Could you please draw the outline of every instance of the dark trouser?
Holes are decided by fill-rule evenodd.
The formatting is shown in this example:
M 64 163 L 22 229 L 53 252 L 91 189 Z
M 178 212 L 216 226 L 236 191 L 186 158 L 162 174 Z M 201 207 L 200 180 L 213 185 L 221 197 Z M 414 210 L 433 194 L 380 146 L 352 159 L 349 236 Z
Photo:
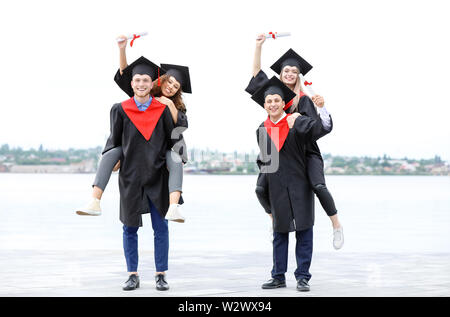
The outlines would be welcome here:
M 326 186 L 324 174 L 324 168 L 323 161 L 321 157 L 316 155 L 311 156 L 307 157 L 307 169 L 308 179 L 311 186 L 314 192 L 328 216 L 334 216 L 337 212 L 332 195 L 331 195 Z
M 149 199 L 151 220 L 154 233 L 154 253 L 156 272 L 163 272 L 168 270 L 169 233 L 168 228 L 168 221 L 162 218 L 153 203 Z M 137 272 L 138 264 L 138 237 L 137 232 L 140 227 L 129 227 L 125 225 L 123 227 L 123 243 L 124 253 L 126 260 L 128 272 Z
M 325 184 L 315 184 L 317 185 L 313 185 L 313 190 L 320 202 L 327 215 L 330 216 L 337 214 L 337 212 L 332 195 L 331 194 L 328 190 Z
M 309 270 L 311 264 L 313 249 L 313 227 L 302 231 L 296 231 L 296 256 L 297 268 L 294 274 L 297 280 L 304 278 L 309 281 L 311 277 Z M 273 247 L 273 261 L 272 278 L 276 278 L 283 281 L 285 280 L 285 274 L 287 270 L 288 260 L 288 247 L 289 233 L 274 232 Z

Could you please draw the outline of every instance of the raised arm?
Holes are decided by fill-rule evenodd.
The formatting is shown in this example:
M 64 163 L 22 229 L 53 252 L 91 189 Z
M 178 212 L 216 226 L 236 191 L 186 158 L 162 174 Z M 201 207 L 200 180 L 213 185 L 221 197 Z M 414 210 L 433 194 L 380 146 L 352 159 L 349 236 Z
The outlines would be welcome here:
M 261 47 L 265 40 L 265 34 L 259 34 L 256 41 L 256 46 L 254 56 L 253 71 L 252 76 L 248 85 L 245 89 L 245 91 L 252 95 L 269 80 L 267 76 L 261 69 Z
M 265 41 L 265 39 L 266 39 L 264 34 L 259 34 L 256 41 L 256 45 L 255 49 L 253 67 L 253 77 L 257 77 L 256 76 L 261 69 L 261 55 L 262 45 Z
M 120 75 L 124 74 L 123 73 L 123 70 L 128 66 L 127 62 L 126 55 L 127 37 L 124 35 L 122 35 L 117 38 L 121 38 L 125 40 L 121 42 L 118 42 L 119 52 L 119 67 Z

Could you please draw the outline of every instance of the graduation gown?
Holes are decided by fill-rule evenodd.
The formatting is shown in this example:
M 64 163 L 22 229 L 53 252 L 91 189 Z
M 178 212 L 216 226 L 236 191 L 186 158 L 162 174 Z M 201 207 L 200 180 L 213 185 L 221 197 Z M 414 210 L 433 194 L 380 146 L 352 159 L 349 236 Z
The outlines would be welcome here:
M 134 227 L 142 226 L 142 214 L 150 212 L 148 197 L 153 203 L 163 219 L 169 207 L 168 172 L 166 165 L 166 151 L 172 147 L 174 142 L 171 138 L 171 133 L 174 126 L 170 111 L 166 106 L 153 99 L 146 111 L 139 111 L 133 98 L 121 103 L 114 104 L 110 113 L 111 132 L 102 154 L 113 148 L 122 146 L 123 154 L 119 176 L 120 204 L 120 219 L 123 224 Z
M 311 228 L 314 224 L 314 195 L 308 180 L 306 162 L 306 143 L 317 139 L 324 131 L 320 120 L 314 120 L 305 116 L 300 116 L 296 120 L 293 128 L 289 130 L 279 153 L 279 165 L 277 171 L 270 173 L 264 173 L 266 180 L 271 212 L 273 216 L 273 230 L 276 232 L 284 232 L 299 231 Z M 258 156 L 257 163 L 261 171 L 265 165 L 271 165 L 270 153 L 274 146 L 272 141 L 263 122 L 257 132 L 257 140 L 261 151 Z M 259 131 L 261 128 L 263 137 L 260 145 Z M 266 152 L 263 151 L 263 147 L 266 147 Z M 269 156 L 265 155 L 267 152 Z
M 188 159 L 186 143 L 182 134 L 181 133 L 185 131 L 188 127 L 188 120 L 185 112 L 178 110 L 177 122 L 174 126 L 175 128 L 179 128 L 180 135 L 178 141 L 174 145 L 172 149 L 179 154 L 183 162 L 183 163 L 187 163 Z M 130 97 L 134 95 L 133 89 L 130 85 L 132 78 L 128 76 L 121 75 L 118 69 L 114 77 L 114 80 L 117 84 L 126 94 L 130 96 Z
M 315 140 L 306 143 L 306 158 L 308 178 L 310 181 L 311 185 L 325 184 L 324 171 L 324 165 L 320 150 Z M 315 120 L 320 120 L 320 116 L 318 114 L 314 104 L 309 96 L 305 95 L 300 97 L 298 107 L 294 112 L 298 112 L 303 115 L 305 115 Z M 252 95 L 269 80 L 264 71 L 260 70 L 256 76 L 252 77 L 248 85 L 245 90 Z M 331 122 L 331 129 L 327 131 L 328 130 L 323 129 L 319 138 L 331 132 L 333 125 L 332 119 Z M 292 105 L 285 110 L 286 113 L 291 113 Z M 262 184 L 264 180 L 259 179 L 263 176 L 258 176 L 258 183 Z

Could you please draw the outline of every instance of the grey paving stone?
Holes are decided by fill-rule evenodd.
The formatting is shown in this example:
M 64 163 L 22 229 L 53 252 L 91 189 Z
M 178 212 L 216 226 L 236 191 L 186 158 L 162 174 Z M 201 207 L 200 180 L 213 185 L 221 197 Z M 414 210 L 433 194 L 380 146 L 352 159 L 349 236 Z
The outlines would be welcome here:
M 301 293 L 296 291 L 296 282 L 293 275 L 296 264 L 292 254 L 290 256 L 286 288 L 273 290 L 262 290 L 260 285 L 270 277 L 271 263 L 271 252 L 242 253 L 238 252 L 212 253 L 173 252 L 169 261 L 168 281 L 171 289 L 165 293 L 155 290 L 154 279 L 153 255 L 151 250 L 140 251 L 140 262 L 139 267 L 141 286 L 138 290 L 130 292 L 122 291 L 121 286 L 126 279 L 125 264 L 122 250 L 91 250 L 87 251 L 57 250 L 42 251 L 32 250 L 0 250 L 0 296 L 36 296 L 61 297 L 70 296 L 93 297 L 122 296 L 175 296 L 186 297 L 206 296 L 231 297 L 326 296 L 450 296 L 450 254 L 442 253 L 418 254 L 370 253 L 321 252 L 314 254 L 311 270 L 311 293 Z

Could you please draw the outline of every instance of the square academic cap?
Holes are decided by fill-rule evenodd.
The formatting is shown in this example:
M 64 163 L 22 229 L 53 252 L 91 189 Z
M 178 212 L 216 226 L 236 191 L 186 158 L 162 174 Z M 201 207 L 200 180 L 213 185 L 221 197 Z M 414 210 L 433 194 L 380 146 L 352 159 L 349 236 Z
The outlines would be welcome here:
M 264 107 L 265 99 L 267 95 L 279 94 L 286 104 L 293 99 L 296 95 L 295 93 L 275 76 L 274 76 L 269 80 L 259 89 L 253 94 L 251 98 L 261 106 Z
M 166 70 L 166 75 L 171 76 L 172 76 L 180 83 L 182 91 L 186 93 L 192 93 L 191 89 L 191 85 L 189 72 L 189 68 L 185 66 L 169 64 L 165 64 L 161 63 L 161 67 L 165 70 Z
M 162 69 L 158 66 L 146 58 L 142 56 L 136 60 L 124 69 L 123 72 L 125 74 L 131 74 L 131 78 L 135 75 L 137 74 L 144 75 L 144 74 L 149 75 L 152 79 L 153 80 L 157 79 L 159 76 L 165 73 L 165 70 Z
M 152 81 L 158 78 L 166 72 L 166 71 L 144 57 L 142 56 L 129 65 L 123 70 L 123 74 L 119 77 L 116 73 L 115 79 L 114 79 L 120 88 L 131 97 L 134 95 L 133 88 L 132 90 L 131 83 L 132 79 L 135 74 L 139 74 L 143 75 L 146 74 L 151 77 Z
M 306 75 L 312 68 L 312 65 L 311 65 L 292 49 L 290 48 L 287 52 L 280 57 L 271 67 L 271 69 L 275 71 L 276 73 L 281 74 L 282 69 L 286 66 L 293 66 L 297 67 L 302 75 Z

